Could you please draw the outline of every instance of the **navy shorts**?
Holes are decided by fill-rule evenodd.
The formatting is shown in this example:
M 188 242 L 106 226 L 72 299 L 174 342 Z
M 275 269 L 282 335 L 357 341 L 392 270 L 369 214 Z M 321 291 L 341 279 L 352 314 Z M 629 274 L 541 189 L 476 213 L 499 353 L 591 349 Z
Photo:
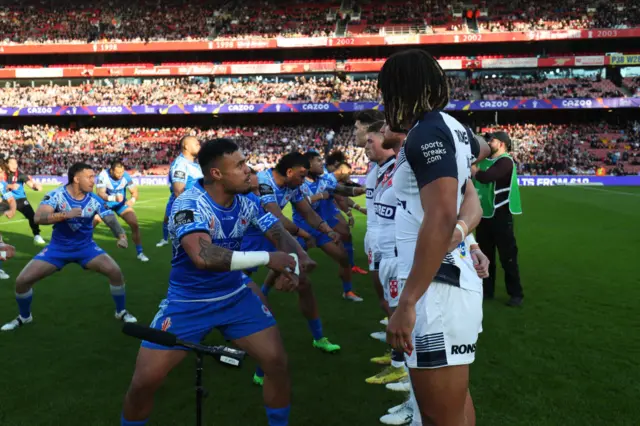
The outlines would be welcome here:
M 44 261 L 53 265 L 59 270 L 60 270 L 69 263 L 76 263 L 85 268 L 88 263 L 96 257 L 106 253 L 105 251 L 98 246 L 95 242 L 91 241 L 91 243 L 78 249 L 70 249 L 64 246 L 59 246 L 54 244 L 50 244 L 41 250 L 33 259 Z
M 161 302 L 159 310 L 151 324 L 151 328 L 163 330 L 174 334 L 181 340 L 192 343 L 200 343 L 214 328 L 219 330 L 227 341 L 246 337 L 276 325 L 275 319 L 270 311 L 249 288 L 244 287 L 230 296 L 221 300 L 187 301 L 174 301 L 166 299 Z M 140 344 L 145 348 L 161 350 L 186 350 L 185 348 L 167 347 L 144 341 Z

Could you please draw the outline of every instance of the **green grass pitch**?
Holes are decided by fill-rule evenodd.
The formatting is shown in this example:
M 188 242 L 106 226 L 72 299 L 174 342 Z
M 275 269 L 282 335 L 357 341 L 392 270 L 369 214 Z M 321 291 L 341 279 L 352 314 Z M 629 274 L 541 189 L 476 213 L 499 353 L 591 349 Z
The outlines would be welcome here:
M 477 409 L 478 425 L 505 426 L 640 425 L 640 412 L 637 399 L 640 392 L 640 337 L 640 282 L 638 275 L 640 188 L 555 187 L 551 188 L 523 188 L 524 215 L 515 219 L 526 304 L 520 309 L 506 308 L 503 284 L 498 287 L 496 300 L 485 304 L 483 327 L 475 362 L 471 370 L 471 389 Z M 122 400 L 131 376 L 139 343 L 120 332 L 121 325 L 112 318 L 114 309 L 105 278 L 72 265 L 34 287 L 34 323 L 15 332 L 0 334 L 0 426 L 118 425 Z M 293 385 L 292 426 L 319 426 L 376 425 L 387 408 L 401 402 L 402 396 L 363 381 L 379 370 L 368 358 L 384 353 L 384 345 L 371 339 L 369 333 L 383 329 L 377 322 L 382 318 L 368 276 L 354 277 L 354 288 L 366 299 L 361 305 L 343 301 L 336 266 L 316 249 L 312 255 L 320 265 L 312 276 L 327 337 L 343 346 L 340 355 L 326 355 L 312 348 L 310 334 L 297 308 L 295 294 L 274 293 L 270 299 L 289 354 Z M 142 187 L 136 210 L 141 224 L 145 251 L 152 261 L 144 265 L 136 260 L 133 244 L 128 250 L 118 250 L 107 228 L 101 224 L 94 238 L 120 263 L 127 281 L 128 308 L 144 325 L 149 323 L 166 291 L 170 262 L 170 247 L 155 248 L 161 236 L 161 221 L 168 192 L 165 188 Z M 266 425 L 260 390 L 251 384 L 254 363 L 249 359 L 241 369 L 226 368 L 207 359 L 204 381 L 211 395 L 205 401 L 205 424 L 224 426 Z M 189 358 L 171 374 L 157 397 L 150 425 L 181 426 L 195 423 L 194 357 Z M 7 322 L 17 314 L 12 281 L 37 250 L 26 223 L 19 214 L 11 221 L 0 219 L 0 229 L 6 241 L 18 247 L 19 256 L 3 265 L 12 280 L 0 281 L 0 321 Z M 354 232 L 358 264 L 366 265 L 362 247 L 365 219 L 359 215 Z M 207 342 L 222 343 L 221 336 L 214 331 Z M 27 193 L 35 205 L 43 193 Z M 43 238 L 49 239 L 52 227 L 43 227 Z

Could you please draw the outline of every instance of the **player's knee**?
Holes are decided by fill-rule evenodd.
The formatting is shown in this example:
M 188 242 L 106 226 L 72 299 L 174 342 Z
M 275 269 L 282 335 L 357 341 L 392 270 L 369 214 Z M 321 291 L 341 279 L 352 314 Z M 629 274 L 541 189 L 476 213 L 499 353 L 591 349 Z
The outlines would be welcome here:
M 261 366 L 266 375 L 273 377 L 288 377 L 288 357 L 281 344 L 279 348 L 274 348 L 266 353 L 262 358 Z
M 116 285 L 120 283 L 124 283 L 124 277 L 122 272 L 120 268 L 114 263 L 113 265 L 110 265 L 104 269 L 104 272 L 107 276 L 112 284 L 112 285 Z
M 152 397 L 155 392 L 161 385 L 166 377 L 162 371 L 157 369 L 142 368 L 144 369 L 136 369 L 128 392 L 134 399 L 139 398 L 144 398 L 145 396 Z
M 20 274 L 17 278 L 15 283 L 16 293 L 22 294 L 27 292 L 31 289 L 33 282 L 33 281 L 29 279 L 27 275 L 23 274 Z

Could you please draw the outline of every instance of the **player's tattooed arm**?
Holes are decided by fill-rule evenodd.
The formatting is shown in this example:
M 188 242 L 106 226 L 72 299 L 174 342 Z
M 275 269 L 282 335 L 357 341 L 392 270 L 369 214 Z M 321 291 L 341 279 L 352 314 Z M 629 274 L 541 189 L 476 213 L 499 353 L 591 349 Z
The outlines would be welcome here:
M 336 242 L 340 241 L 340 236 L 314 211 L 309 203 L 305 199 L 295 204 L 296 208 L 303 217 L 306 222 L 313 228 L 327 235 Z
M 219 246 L 212 243 L 210 235 L 203 232 L 194 232 L 183 236 L 180 242 L 183 248 L 194 264 L 199 269 L 216 271 L 217 272 L 226 272 L 231 270 L 231 263 L 233 255 L 233 251 Z
M 110 214 L 102 217 L 102 219 L 105 223 L 110 229 L 115 237 L 120 239 L 126 237 L 126 233 L 118 221 L 115 214 Z
M 353 186 L 348 186 L 341 184 L 337 184 L 335 191 L 336 194 L 351 197 L 362 195 L 365 193 L 365 188 Z
M 39 225 L 48 225 L 53 224 L 77 217 L 82 216 L 82 210 L 79 208 L 75 208 L 65 212 L 56 212 L 52 206 L 46 205 L 40 205 L 35 213 L 34 218 L 35 223 Z
M 293 238 L 283 225 L 282 222 L 278 222 L 269 229 L 265 234 L 265 235 L 275 246 L 278 250 L 288 253 L 296 253 L 300 256 L 304 251 L 295 238 Z
M 306 239 L 306 236 L 302 235 L 303 231 L 288 218 L 284 215 L 280 207 L 275 203 L 268 203 L 263 205 L 264 210 L 274 215 L 280 222 L 287 231 L 292 235 L 301 237 Z M 307 200 L 303 201 L 306 205 L 310 206 Z

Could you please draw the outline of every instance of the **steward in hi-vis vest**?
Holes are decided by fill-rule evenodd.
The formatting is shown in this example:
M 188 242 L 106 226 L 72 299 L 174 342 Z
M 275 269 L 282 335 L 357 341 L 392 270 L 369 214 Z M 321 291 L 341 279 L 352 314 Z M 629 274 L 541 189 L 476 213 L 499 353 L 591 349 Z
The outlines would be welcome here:
M 518 184 L 516 164 L 510 154 L 512 143 L 506 132 L 499 131 L 485 136 L 493 155 L 472 167 L 472 173 L 483 211 L 483 218 L 477 229 L 477 242 L 491 262 L 489 271 L 490 277 L 483 280 L 484 296 L 488 300 L 494 297 L 496 268 L 495 253 L 496 247 L 505 273 L 506 288 L 510 298 L 508 305 L 513 306 L 518 306 L 522 304 L 523 294 L 520 278 L 517 256 L 518 251 L 513 226 L 513 215 L 522 214 L 522 208 Z

